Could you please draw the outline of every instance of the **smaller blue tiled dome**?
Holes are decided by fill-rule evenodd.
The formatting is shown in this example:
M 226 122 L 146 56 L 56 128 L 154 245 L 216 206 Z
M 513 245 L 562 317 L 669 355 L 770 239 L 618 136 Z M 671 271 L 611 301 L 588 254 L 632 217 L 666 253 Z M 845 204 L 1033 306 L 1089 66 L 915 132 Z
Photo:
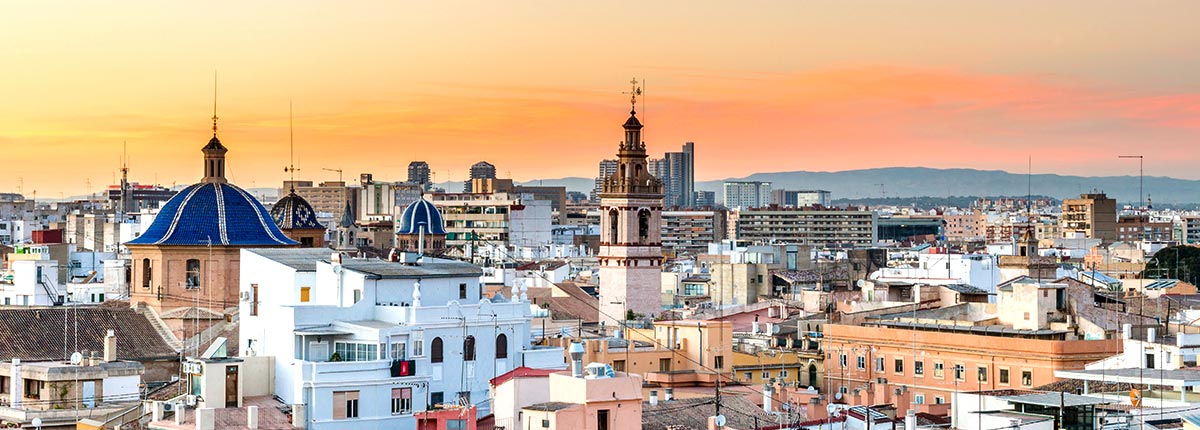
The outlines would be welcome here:
M 409 205 L 404 211 L 399 221 L 396 233 L 414 235 L 418 234 L 423 230 L 426 235 L 445 235 L 446 233 L 441 213 L 432 203 L 422 198 Z
M 311 205 L 302 197 L 296 194 L 293 190 L 274 204 L 270 211 L 271 217 L 279 228 L 286 230 L 295 229 L 324 229 L 326 228 L 317 221 L 315 212 Z

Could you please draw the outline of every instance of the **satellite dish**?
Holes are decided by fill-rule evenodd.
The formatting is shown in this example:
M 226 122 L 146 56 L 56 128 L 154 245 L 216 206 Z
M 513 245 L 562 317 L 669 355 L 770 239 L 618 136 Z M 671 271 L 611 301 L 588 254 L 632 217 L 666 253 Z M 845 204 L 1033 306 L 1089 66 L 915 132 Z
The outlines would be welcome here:
M 726 417 L 723 415 L 717 415 L 714 420 L 714 424 L 719 427 L 721 427 L 725 426 L 726 422 Z
M 79 352 L 74 352 L 70 357 L 70 363 L 73 365 L 79 365 L 82 361 L 83 357 L 81 353 Z
M 772 324 L 771 326 L 771 330 L 772 334 L 779 334 L 781 329 L 780 330 L 780 326 L 776 324 Z
M 857 280 L 856 282 L 856 286 L 860 288 L 864 287 L 865 283 L 865 281 L 863 280 Z
M 840 391 L 839 391 L 835 393 L 835 399 L 837 400 L 841 400 L 843 396 L 842 392 Z
M 36 417 L 31 420 L 31 424 L 37 429 L 41 428 L 43 423 L 42 419 L 38 417 Z

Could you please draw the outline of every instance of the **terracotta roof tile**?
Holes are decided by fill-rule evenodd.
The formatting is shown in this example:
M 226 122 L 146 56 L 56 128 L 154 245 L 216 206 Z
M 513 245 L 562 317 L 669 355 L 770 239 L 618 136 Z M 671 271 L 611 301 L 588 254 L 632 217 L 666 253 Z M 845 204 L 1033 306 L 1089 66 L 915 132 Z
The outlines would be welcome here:
M 103 351 L 103 339 L 108 330 L 114 330 L 117 337 L 117 358 L 134 360 L 173 357 L 178 355 L 154 328 L 146 317 L 127 307 L 105 305 L 101 306 L 56 307 L 12 307 L 0 308 L 0 345 L 0 360 L 10 360 L 14 358 L 31 361 L 59 360 L 68 358 L 71 353 L 77 351 Z

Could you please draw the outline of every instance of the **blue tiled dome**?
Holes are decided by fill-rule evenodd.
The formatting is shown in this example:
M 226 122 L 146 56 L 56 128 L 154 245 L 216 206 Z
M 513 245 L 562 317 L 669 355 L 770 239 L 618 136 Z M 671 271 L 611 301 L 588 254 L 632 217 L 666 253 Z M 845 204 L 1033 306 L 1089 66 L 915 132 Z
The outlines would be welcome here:
M 279 228 L 284 229 L 324 229 L 326 228 L 317 221 L 315 212 L 311 205 L 302 197 L 296 194 L 293 190 L 274 204 L 270 211 L 271 217 Z
M 227 183 L 208 182 L 192 185 L 179 192 L 165 204 L 145 233 L 126 243 L 130 245 L 209 245 L 264 246 L 295 245 L 299 243 L 286 237 L 276 225 L 263 205 L 241 188 Z
M 402 214 L 396 233 L 416 235 L 423 229 L 425 234 L 444 235 L 446 234 L 441 213 L 438 210 L 433 204 L 422 198 L 409 205 Z

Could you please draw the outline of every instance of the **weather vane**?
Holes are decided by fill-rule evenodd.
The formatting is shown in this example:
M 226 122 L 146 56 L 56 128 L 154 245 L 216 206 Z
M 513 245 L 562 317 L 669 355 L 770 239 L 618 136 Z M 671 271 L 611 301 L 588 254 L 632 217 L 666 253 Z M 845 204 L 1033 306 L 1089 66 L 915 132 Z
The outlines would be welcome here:
M 626 93 L 631 95 L 631 112 L 635 111 L 636 103 L 636 97 L 642 94 L 642 89 L 638 85 L 638 79 L 634 78 L 630 80 L 631 86 L 631 90 Z

